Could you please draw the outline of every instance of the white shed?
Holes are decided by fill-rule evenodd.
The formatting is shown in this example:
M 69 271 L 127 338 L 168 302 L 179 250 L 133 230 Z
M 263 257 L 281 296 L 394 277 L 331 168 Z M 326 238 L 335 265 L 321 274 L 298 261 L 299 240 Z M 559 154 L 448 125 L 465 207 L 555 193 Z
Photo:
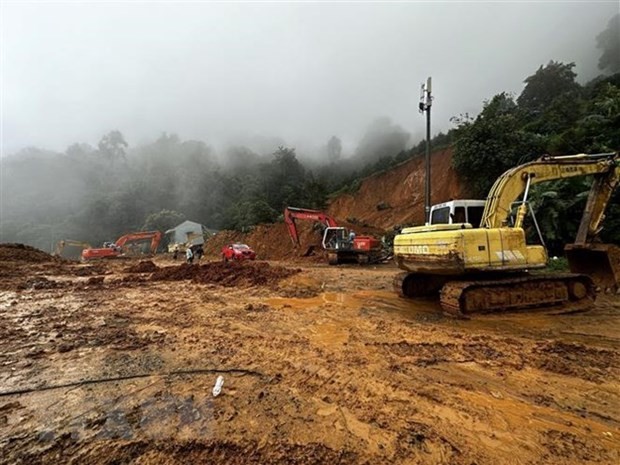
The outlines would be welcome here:
M 165 232 L 169 239 L 170 244 L 185 244 L 189 242 L 192 245 L 196 245 L 203 244 L 208 237 L 218 232 L 210 229 L 199 223 L 188 220 Z

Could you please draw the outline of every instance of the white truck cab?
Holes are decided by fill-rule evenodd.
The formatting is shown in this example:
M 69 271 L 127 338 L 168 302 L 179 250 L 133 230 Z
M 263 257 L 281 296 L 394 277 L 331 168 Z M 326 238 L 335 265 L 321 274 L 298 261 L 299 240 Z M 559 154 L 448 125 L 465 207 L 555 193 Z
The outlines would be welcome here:
M 446 224 L 469 223 L 475 228 L 479 227 L 481 222 L 484 208 L 486 200 L 470 200 L 453 200 L 438 204 L 432 206 L 430 212 L 430 224 Z

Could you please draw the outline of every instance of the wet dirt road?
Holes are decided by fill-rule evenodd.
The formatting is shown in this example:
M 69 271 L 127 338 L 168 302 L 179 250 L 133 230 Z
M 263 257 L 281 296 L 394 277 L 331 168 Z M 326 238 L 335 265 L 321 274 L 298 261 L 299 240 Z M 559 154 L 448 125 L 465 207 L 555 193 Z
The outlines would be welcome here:
M 229 276 L 213 282 L 215 272 L 161 271 L 174 263 L 158 258 L 156 268 L 140 266 L 130 271 L 126 261 L 95 265 L 21 264 L 18 271 L 0 273 L 0 463 L 180 464 L 184 463 L 279 464 L 611 464 L 620 462 L 620 297 L 602 295 L 591 312 L 553 316 L 544 312 L 492 315 L 460 321 L 442 315 L 436 302 L 408 302 L 394 295 L 390 283 L 397 270 L 391 266 L 371 267 L 276 264 L 256 264 L 258 268 L 238 282 Z M 225 378 L 221 394 L 214 398 L 211 392 L 218 374 Z

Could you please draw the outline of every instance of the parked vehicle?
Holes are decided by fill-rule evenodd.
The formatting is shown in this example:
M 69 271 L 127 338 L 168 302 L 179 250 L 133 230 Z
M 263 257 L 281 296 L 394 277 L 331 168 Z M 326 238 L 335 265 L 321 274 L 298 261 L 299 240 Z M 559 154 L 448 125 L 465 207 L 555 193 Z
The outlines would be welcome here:
M 240 261 L 248 259 L 251 260 L 256 260 L 256 254 L 248 245 L 239 243 L 234 243 L 223 247 L 221 252 L 222 258 L 227 263 L 229 260 Z

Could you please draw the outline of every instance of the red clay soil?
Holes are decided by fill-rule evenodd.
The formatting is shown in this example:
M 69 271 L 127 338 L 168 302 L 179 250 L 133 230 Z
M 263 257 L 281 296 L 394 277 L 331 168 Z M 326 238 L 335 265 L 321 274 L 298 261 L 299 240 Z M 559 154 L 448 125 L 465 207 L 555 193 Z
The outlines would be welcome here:
M 194 265 L 184 264 L 162 268 L 154 272 L 150 279 L 154 281 L 167 281 L 190 280 L 197 283 L 208 284 L 216 284 L 226 287 L 243 287 L 260 286 L 273 287 L 281 280 L 302 271 L 298 269 L 291 269 L 278 266 L 273 266 L 265 262 L 212 262 L 204 265 Z
M 418 157 L 407 161 L 388 171 L 370 176 L 363 180 L 357 193 L 342 195 L 333 200 L 328 209 L 329 214 L 336 217 L 349 218 L 353 217 L 375 226 L 388 230 L 397 225 L 424 223 L 424 187 L 425 174 L 424 157 Z M 433 153 L 431 159 L 431 204 L 441 203 L 452 199 L 467 198 L 467 194 L 452 165 L 453 149 L 449 148 Z
M 22 244 L 6 244 L 0 244 L 0 290 L 9 290 L 38 289 L 59 287 L 60 285 L 52 281 L 47 280 L 44 275 L 48 274 L 52 272 L 56 274 L 66 274 L 69 269 L 69 262 L 61 258 L 52 256 L 47 253 L 33 247 Z M 38 276 L 33 277 L 34 273 Z
M 5 243 L 0 245 L 0 261 L 16 261 L 32 263 L 62 262 L 63 260 L 33 247 L 22 244 L 13 244 Z
M 124 272 L 129 273 L 150 273 L 159 270 L 159 267 L 149 260 L 141 261 L 138 264 L 130 266 L 124 269 Z

